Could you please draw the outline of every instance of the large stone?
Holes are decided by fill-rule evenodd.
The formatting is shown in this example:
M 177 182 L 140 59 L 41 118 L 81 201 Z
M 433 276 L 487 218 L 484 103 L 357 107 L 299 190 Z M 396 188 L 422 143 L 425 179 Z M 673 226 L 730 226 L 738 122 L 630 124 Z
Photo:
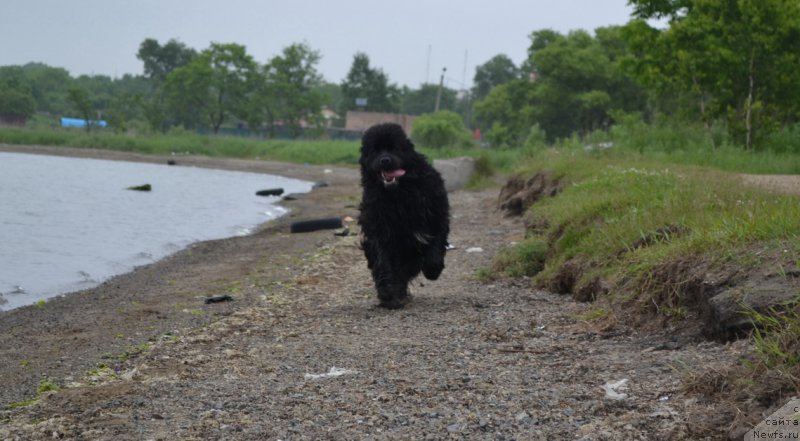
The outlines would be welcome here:
M 704 312 L 705 318 L 704 334 L 708 337 L 720 340 L 726 340 L 746 335 L 753 327 L 752 318 L 744 311 L 753 311 L 760 314 L 773 315 L 774 311 L 780 311 L 797 298 L 798 288 L 798 282 L 795 277 L 780 275 L 770 275 L 759 280 L 748 280 L 738 286 L 731 287 L 720 292 L 709 299 Z
M 469 181 L 474 171 L 474 158 L 466 157 L 459 157 L 450 159 L 437 159 L 433 161 L 433 166 L 442 176 L 444 180 L 446 191 L 451 192 L 463 188 Z

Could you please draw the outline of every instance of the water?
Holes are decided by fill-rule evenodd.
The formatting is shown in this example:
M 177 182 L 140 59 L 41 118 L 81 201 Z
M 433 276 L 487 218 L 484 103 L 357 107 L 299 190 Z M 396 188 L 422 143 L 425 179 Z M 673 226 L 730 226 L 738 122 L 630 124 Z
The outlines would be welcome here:
M 248 234 L 255 226 L 285 213 L 285 209 L 273 204 L 280 198 L 255 196 L 257 190 L 280 187 L 287 193 L 310 192 L 312 183 L 282 177 L 260 174 L 152 164 L 58 157 L 0 152 L 0 310 L 7 310 L 61 294 L 93 287 L 110 277 L 162 258 L 198 241 Z M 126 188 L 148 183 L 152 185 L 152 192 L 131 191 Z

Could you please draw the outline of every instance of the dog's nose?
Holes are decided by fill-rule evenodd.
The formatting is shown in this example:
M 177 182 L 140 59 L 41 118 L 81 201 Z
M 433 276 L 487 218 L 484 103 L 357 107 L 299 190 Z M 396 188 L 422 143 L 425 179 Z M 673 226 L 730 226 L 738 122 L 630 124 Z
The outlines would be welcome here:
M 392 159 L 388 156 L 384 156 L 379 159 L 379 161 L 380 165 L 385 167 L 391 165 L 392 161 Z

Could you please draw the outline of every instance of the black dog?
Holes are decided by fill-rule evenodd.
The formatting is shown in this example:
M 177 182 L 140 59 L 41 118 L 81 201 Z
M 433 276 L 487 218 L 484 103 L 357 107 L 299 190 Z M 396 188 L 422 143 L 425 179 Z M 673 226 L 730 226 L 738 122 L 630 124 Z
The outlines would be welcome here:
M 428 163 L 426 156 L 416 152 L 412 143 L 398 124 L 386 124 L 374 125 L 363 134 L 360 161 L 363 193 L 358 222 L 362 230 L 362 246 L 374 281 L 381 306 L 392 309 L 403 307 L 408 300 L 408 283 L 421 272 L 430 280 L 436 280 L 443 270 L 449 230 L 449 202 L 441 175 Z

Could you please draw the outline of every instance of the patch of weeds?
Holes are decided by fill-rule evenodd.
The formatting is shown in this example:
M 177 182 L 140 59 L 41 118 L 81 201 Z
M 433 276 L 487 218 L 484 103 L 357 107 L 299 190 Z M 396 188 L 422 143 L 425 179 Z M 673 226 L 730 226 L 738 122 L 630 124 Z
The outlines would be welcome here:
M 93 385 L 104 381 L 109 379 L 113 379 L 117 378 L 116 372 L 106 363 L 98 363 L 98 367 L 91 369 L 87 371 L 85 379 L 88 384 Z
M 475 276 L 476 280 L 483 282 L 487 282 L 493 280 L 495 277 L 494 273 L 491 268 L 485 267 L 487 268 L 481 268 L 476 271 Z
M 529 276 L 533 276 L 541 272 L 544 268 L 547 255 L 547 243 L 545 239 L 539 236 L 535 236 L 527 239 L 516 245 L 499 251 L 494 259 L 491 270 L 495 277 L 502 275 L 513 277 Z
M 765 366 L 769 368 L 792 368 L 800 363 L 800 315 L 797 311 L 800 307 L 800 302 L 794 302 L 781 311 L 771 307 L 768 313 L 761 313 L 752 309 L 746 309 L 743 313 L 750 318 L 754 325 L 753 338 L 756 350 Z
M 242 282 L 239 280 L 235 280 L 237 281 L 232 281 L 226 289 L 227 292 L 231 294 L 237 294 L 241 292 L 242 290 Z
M 59 385 L 47 379 L 43 379 L 40 383 L 37 389 L 38 394 L 42 394 L 48 392 L 58 392 L 61 388 Z
M 34 304 L 36 308 L 40 308 L 40 309 L 45 307 L 46 305 L 46 301 L 44 300 L 40 300 L 36 302 Z
M 23 360 L 19 361 L 19 366 L 25 368 L 26 368 L 30 365 L 30 361 L 26 360 Z
M 9 410 L 26 407 L 36 404 L 39 400 L 40 399 L 38 397 L 27 400 L 9 403 L 5 408 Z
M 109 359 L 115 359 L 121 363 L 126 361 L 133 357 L 143 353 L 150 349 L 151 344 L 146 342 L 141 344 L 128 346 L 126 350 L 115 356 L 109 354 L 105 354 L 100 358 Z M 105 355 L 110 355 L 110 357 L 106 357 Z
M 495 172 L 494 167 L 488 154 L 484 153 L 475 158 L 473 172 L 466 185 L 467 189 L 475 191 L 488 188 L 494 184 L 491 179 Z
M 122 333 L 119 333 L 115 334 L 114 338 L 117 339 L 121 339 L 125 338 L 125 335 Z
M 583 321 L 590 322 L 598 320 L 605 318 L 609 316 L 609 311 L 603 308 L 599 307 L 590 308 L 583 312 L 577 315 L 576 318 L 579 321 Z

